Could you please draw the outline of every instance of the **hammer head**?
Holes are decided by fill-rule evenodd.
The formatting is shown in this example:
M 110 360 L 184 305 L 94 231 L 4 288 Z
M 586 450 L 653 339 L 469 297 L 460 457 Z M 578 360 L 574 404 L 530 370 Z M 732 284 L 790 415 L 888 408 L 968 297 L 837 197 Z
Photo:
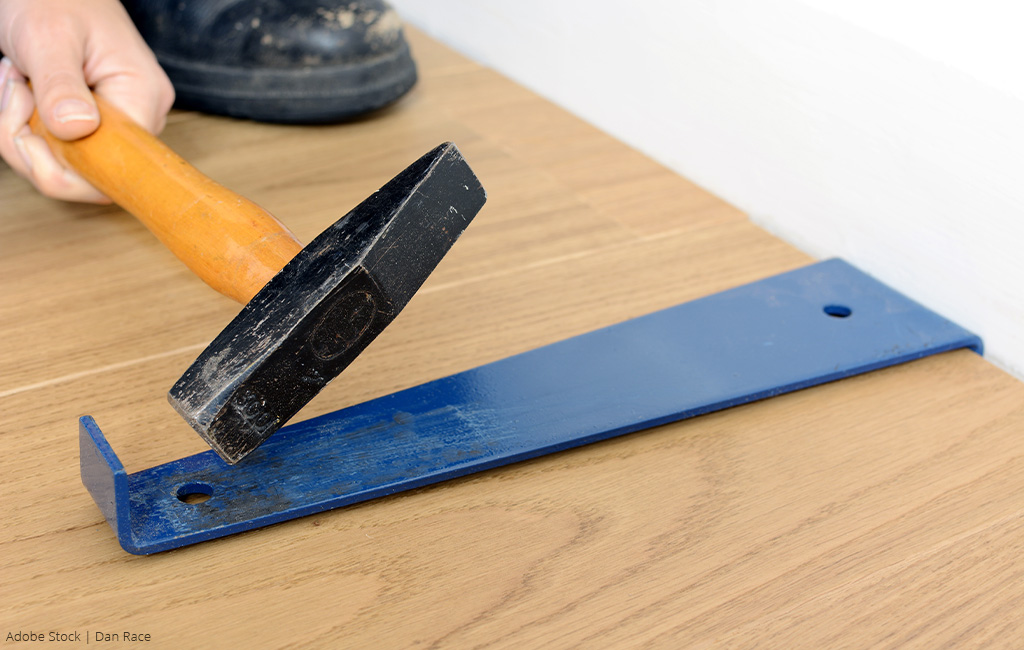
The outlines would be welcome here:
M 274 276 L 180 378 L 167 394 L 171 404 L 226 462 L 235 463 L 259 446 L 353 361 L 397 315 L 430 274 L 485 202 L 486 193 L 456 147 L 447 142 L 423 156 L 316 238 Z

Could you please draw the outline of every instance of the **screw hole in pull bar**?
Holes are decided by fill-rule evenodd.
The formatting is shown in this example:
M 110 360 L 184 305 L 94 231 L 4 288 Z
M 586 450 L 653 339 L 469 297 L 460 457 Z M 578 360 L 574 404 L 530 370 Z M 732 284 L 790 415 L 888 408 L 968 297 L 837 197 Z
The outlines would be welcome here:
M 848 307 L 843 305 L 830 304 L 825 306 L 823 309 L 824 313 L 831 317 L 840 318 L 844 318 L 848 317 L 852 314 L 852 310 Z
M 196 483 L 194 482 L 185 484 L 179 487 L 176 492 L 176 496 L 181 502 L 192 505 L 203 503 L 207 501 L 212 496 L 213 492 L 212 486 L 202 483 Z

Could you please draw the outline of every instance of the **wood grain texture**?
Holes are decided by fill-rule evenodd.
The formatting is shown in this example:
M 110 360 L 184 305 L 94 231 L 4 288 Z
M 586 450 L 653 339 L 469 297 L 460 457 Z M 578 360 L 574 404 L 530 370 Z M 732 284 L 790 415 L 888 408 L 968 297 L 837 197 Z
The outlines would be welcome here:
M 19 631 L 144 632 L 154 639 L 143 647 L 335 648 L 340 647 L 1020 647 L 1024 627 L 1024 386 L 968 351 L 955 352 L 380 500 L 152 557 L 125 555 L 78 479 L 76 416 L 94 414 L 130 472 L 199 451 L 205 446 L 163 400 L 168 387 L 238 308 L 201 284 L 137 223 L 116 208 L 59 204 L 36 195 L 5 168 L 0 171 L 0 327 L 4 338 L 0 362 L 0 485 L 4 526 L 0 534 L 0 636 Z M 198 168 L 271 210 L 306 241 L 434 144 L 455 140 L 489 191 L 489 204 L 395 323 L 302 413 L 312 416 L 612 323 L 803 265 L 809 258 L 753 226 L 734 209 L 503 78 L 410 31 L 423 80 L 408 98 L 370 120 L 318 128 L 260 125 L 183 113 L 174 113 L 164 139 Z

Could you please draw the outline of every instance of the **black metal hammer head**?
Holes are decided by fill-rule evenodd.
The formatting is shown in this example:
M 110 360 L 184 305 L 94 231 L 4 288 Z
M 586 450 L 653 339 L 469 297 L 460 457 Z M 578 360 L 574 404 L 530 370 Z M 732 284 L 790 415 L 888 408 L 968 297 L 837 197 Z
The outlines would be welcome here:
M 227 463 L 235 463 L 259 446 L 353 361 L 397 315 L 430 274 L 485 202 L 486 193 L 456 147 L 447 142 L 423 156 L 316 238 L 288 263 L 243 309 L 167 393 L 170 403 Z

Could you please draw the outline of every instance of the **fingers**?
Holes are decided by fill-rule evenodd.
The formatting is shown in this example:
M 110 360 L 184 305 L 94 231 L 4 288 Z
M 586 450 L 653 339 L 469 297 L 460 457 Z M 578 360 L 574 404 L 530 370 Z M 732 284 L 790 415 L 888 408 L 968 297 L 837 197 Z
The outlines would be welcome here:
M 43 194 L 55 198 L 80 201 L 107 202 L 106 198 L 74 172 L 63 168 L 42 140 L 29 132 L 26 124 L 35 106 L 46 129 L 59 139 L 74 140 L 87 136 L 99 127 L 100 117 L 90 87 L 153 134 L 161 132 L 174 99 L 173 88 L 119 0 L 95 0 L 83 4 L 76 0 L 0 0 L 0 45 L 12 60 L 0 65 L 0 74 L 12 81 L 9 86 L 0 77 L 0 93 L 9 90 L 7 104 L 0 109 L 0 154 L 19 174 L 29 179 Z M 31 79 L 31 92 L 25 82 L 26 76 Z
M 3 88 L 0 107 L 0 154 L 10 165 L 15 172 L 26 178 L 44 195 L 63 200 L 96 203 L 110 203 L 109 199 L 72 171 L 64 168 L 54 157 L 44 139 L 31 133 L 27 123 L 34 109 L 33 95 L 22 77 L 16 74 L 9 74 Z
M 151 62 L 144 56 L 140 55 L 137 64 L 137 70 L 133 70 L 131 74 L 120 74 L 100 79 L 95 86 L 95 92 L 116 106 L 145 129 L 154 134 L 159 134 L 166 124 L 166 119 L 175 98 L 173 87 L 163 71 L 150 53 Z
M 23 56 L 23 70 L 30 75 L 37 108 L 41 119 L 48 130 L 62 140 L 74 140 L 90 134 L 99 126 L 99 113 L 84 77 L 83 66 L 85 59 L 85 49 L 84 36 L 79 29 L 70 28 L 60 31 L 51 26 L 54 38 L 44 47 L 35 47 Z
M 33 109 L 33 103 L 31 95 L 23 80 L 14 75 L 10 75 L 4 84 L 0 101 L 0 154 L 19 175 L 28 178 L 31 173 L 31 160 L 20 138 L 28 132 L 27 123 Z
M 87 78 L 91 80 L 94 90 L 123 111 L 136 122 L 155 135 L 163 130 L 175 97 L 173 86 L 152 52 L 133 25 L 124 7 L 119 3 L 113 3 L 111 10 L 114 14 L 106 24 L 118 32 L 117 38 L 92 39 L 90 63 L 87 63 Z

